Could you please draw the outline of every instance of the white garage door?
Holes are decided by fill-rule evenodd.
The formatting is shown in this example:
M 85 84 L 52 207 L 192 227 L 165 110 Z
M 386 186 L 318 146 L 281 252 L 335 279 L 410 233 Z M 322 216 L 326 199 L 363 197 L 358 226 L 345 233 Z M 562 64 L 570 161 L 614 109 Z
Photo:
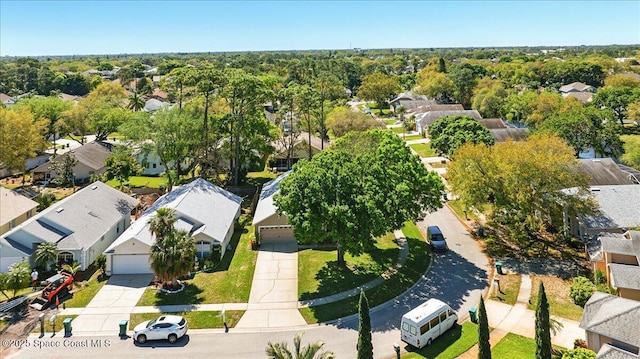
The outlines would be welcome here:
M 293 230 L 291 226 L 281 226 L 277 227 L 264 227 L 260 228 L 260 236 L 261 242 L 269 242 L 290 241 L 294 239 Z
M 148 254 L 139 254 L 137 255 L 113 255 L 112 272 L 114 274 L 142 274 L 153 273 L 153 271 L 150 267 Z

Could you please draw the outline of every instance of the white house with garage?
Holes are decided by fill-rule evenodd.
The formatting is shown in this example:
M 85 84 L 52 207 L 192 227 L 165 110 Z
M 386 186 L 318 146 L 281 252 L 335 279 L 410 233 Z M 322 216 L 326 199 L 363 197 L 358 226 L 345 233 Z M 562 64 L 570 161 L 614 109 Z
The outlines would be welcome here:
M 71 263 L 75 261 L 81 265 L 81 270 L 85 270 L 94 260 L 128 228 L 131 222 L 131 213 L 138 203 L 136 199 L 98 181 L 60 201 L 25 221 L 0 237 L 0 271 L 7 271 L 8 267 L 17 262 L 28 261 L 34 266 L 33 255 L 38 245 L 45 242 L 54 243 L 58 250 L 58 263 Z
M 240 215 L 242 198 L 202 179 L 196 179 L 190 183 L 175 188 L 169 193 L 161 197 L 114 242 L 104 252 L 107 257 L 107 274 L 153 274 L 150 264 L 151 247 L 155 244 L 155 238 L 151 235 L 148 222 L 160 208 L 172 208 L 175 212 L 175 228 L 185 230 L 196 243 L 198 258 L 204 258 L 210 255 L 214 246 L 220 247 L 220 255 L 223 257 L 233 234 L 235 222 Z
M 294 238 L 293 228 L 288 222 L 286 214 L 279 212 L 274 203 L 274 195 L 278 193 L 280 189 L 280 183 L 292 172 L 290 171 L 283 174 L 277 178 L 264 184 L 260 196 L 254 215 L 253 224 L 257 235 L 261 242 L 270 242 L 282 240 L 289 240 Z

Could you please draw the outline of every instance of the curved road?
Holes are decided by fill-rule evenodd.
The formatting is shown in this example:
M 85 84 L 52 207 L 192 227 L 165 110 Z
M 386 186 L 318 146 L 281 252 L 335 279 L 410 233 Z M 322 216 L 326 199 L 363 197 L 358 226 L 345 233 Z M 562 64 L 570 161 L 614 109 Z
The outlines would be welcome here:
M 304 331 L 303 345 L 312 341 L 325 340 L 325 348 L 334 352 L 338 358 L 356 358 L 358 319 L 355 315 L 330 323 L 286 329 L 281 331 L 257 332 L 246 332 L 232 328 L 227 334 L 222 330 L 193 330 L 184 338 L 174 345 L 163 342 L 135 345 L 131 339 L 119 340 L 116 327 L 112 337 L 87 337 L 55 338 L 29 339 L 29 347 L 20 351 L 14 358 L 117 358 L 173 358 L 177 356 L 188 358 L 266 358 L 265 349 L 268 342 L 288 342 L 291 349 L 294 334 Z M 375 358 L 395 358 L 393 343 L 399 343 L 404 352 L 407 348 L 400 340 L 399 327 L 401 316 L 427 299 L 435 297 L 449 303 L 463 322 L 468 316 L 468 308 L 476 305 L 482 291 L 488 284 L 489 261 L 447 206 L 438 211 L 430 214 L 418 224 L 425 232 L 428 225 L 437 225 L 441 228 L 450 247 L 449 252 L 435 254 L 431 269 L 426 276 L 405 293 L 395 299 L 371 310 L 372 332 Z

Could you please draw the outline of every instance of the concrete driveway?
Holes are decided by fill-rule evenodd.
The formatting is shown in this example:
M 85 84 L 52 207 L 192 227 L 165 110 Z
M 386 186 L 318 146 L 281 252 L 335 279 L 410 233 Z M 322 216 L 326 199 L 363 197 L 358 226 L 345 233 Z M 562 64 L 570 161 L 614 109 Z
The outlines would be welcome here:
M 73 333 L 84 334 L 117 333 L 119 329 L 119 321 L 128 319 L 134 308 L 152 279 L 152 275 L 113 275 L 85 308 L 73 308 L 65 309 L 62 314 L 76 314 L 79 316 L 72 321 Z
M 247 310 L 235 327 L 238 328 L 276 328 L 302 326 L 306 324 L 298 309 L 298 260 L 297 243 L 295 239 L 285 240 L 280 239 L 277 241 L 261 243 L 254 274 Z

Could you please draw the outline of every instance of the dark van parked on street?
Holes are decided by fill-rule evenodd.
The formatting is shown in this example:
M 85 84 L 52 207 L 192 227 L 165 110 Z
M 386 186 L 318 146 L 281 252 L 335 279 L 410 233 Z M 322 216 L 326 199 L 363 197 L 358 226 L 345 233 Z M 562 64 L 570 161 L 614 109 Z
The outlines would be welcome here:
M 427 230 L 427 234 L 429 243 L 433 251 L 446 251 L 448 248 L 444 236 L 442 232 L 438 226 L 429 226 Z

